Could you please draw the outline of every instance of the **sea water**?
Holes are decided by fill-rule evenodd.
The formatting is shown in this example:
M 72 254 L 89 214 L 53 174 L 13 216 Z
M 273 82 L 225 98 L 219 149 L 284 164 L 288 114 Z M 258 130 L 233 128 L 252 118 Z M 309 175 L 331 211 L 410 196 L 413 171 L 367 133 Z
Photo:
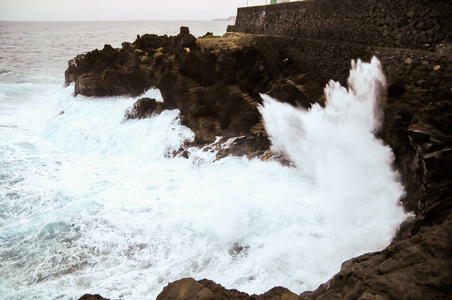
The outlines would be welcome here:
M 223 34 L 227 22 L 191 22 L 0 23 L 0 223 L 0 294 L 3 299 L 77 299 L 85 293 L 99 293 L 113 299 L 154 299 L 168 283 L 185 277 L 208 278 L 227 287 L 250 293 L 262 293 L 275 286 L 284 286 L 297 293 L 314 289 L 339 271 L 343 261 L 368 252 L 381 250 L 390 243 L 399 225 L 406 216 L 399 202 L 404 193 L 397 174 L 391 167 L 393 156 L 391 150 L 375 137 L 381 117 L 381 90 L 385 84 L 377 59 L 368 64 L 354 63 L 348 90 L 331 81 L 327 88 L 328 103 L 325 108 L 316 105 L 309 111 L 282 104 L 264 95 L 264 104 L 260 108 L 275 151 L 282 151 L 294 162 L 295 167 L 284 166 L 276 161 L 249 160 L 244 157 L 230 157 L 216 161 L 214 152 L 192 149 L 190 158 L 176 158 L 171 154 L 194 136 L 189 128 L 181 126 L 178 111 L 167 111 L 150 119 L 124 120 L 124 113 L 137 99 L 124 97 L 101 98 L 73 97 L 73 86 L 63 87 L 64 73 L 68 60 L 80 53 L 111 44 L 115 47 L 144 33 L 177 34 L 180 25 L 188 25 L 197 37 L 210 30 L 217 34 Z M 145 95 L 163 101 L 158 90 L 151 90 Z

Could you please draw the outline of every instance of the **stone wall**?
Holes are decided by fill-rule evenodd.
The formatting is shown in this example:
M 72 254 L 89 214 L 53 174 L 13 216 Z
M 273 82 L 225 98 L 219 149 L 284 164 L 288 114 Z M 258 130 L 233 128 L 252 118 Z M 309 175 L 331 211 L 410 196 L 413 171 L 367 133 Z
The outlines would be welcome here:
M 315 71 L 326 80 L 332 79 L 345 84 L 348 77 L 352 59 L 361 59 L 368 62 L 374 55 L 380 60 L 389 84 L 395 83 L 411 88 L 416 88 L 431 92 L 438 92 L 444 90 L 452 90 L 452 55 L 418 50 L 388 48 L 319 41 L 309 39 L 256 35 L 253 40 L 260 52 L 265 56 L 268 63 L 273 60 L 274 68 L 278 68 L 276 65 L 285 63 L 294 67 L 303 73 Z M 285 49 L 275 56 L 275 49 Z
M 303 1 L 271 5 L 239 8 L 236 23 L 235 30 L 239 32 L 274 35 L 281 35 L 339 42 L 345 42 L 372 46 L 402 48 L 433 51 L 452 35 L 452 3 L 448 0 L 309 0 Z

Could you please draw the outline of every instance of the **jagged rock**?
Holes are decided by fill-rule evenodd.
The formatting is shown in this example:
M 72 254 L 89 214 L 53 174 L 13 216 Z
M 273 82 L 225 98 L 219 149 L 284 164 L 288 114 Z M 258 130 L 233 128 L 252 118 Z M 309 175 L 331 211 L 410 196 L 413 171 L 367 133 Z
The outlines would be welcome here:
M 263 131 L 260 116 L 256 108 L 260 101 L 258 94 L 270 92 L 281 100 L 308 108 L 314 103 L 323 104 L 323 88 L 325 79 L 310 71 L 297 69 L 294 56 L 289 57 L 266 46 L 271 37 L 264 38 L 254 46 L 250 45 L 229 50 L 200 48 L 187 29 L 183 28 L 177 37 L 137 36 L 134 44 L 123 43 L 122 49 L 113 49 L 107 46 L 77 57 L 70 63 L 65 75 L 67 84 L 75 82 L 76 92 L 87 95 L 112 95 L 136 93 L 152 86 L 160 89 L 164 100 L 162 106 L 157 108 L 153 100 L 140 99 L 128 113 L 130 117 L 146 117 L 162 109 L 180 109 L 182 123 L 192 129 L 196 135 L 194 145 L 201 146 L 212 143 L 216 136 L 223 136 L 222 144 L 230 137 L 243 136 L 218 152 L 218 158 L 230 155 L 247 155 L 251 152 L 265 160 L 273 155 L 268 150 L 270 143 Z M 421 73 L 412 72 L 415 83 L 424 90 L 409 85 L 407 79 L 389 78 L 388 100 L 385 109 L 385 119 L 380 136 L 393 150 L 395 158 L 394 167 L 399 171 L 401 180 L 406 189 L 406 197 L 401 200 L 406 210 L 414 213 L 416 217 L 404 223 L 391 245 L 382 251 L 363 255 L 345 262 L 340 272 L 316 291 L 303 293 L 299 299 L 447 299 L 452 292 L 452 261 L 451 256 L 452 212 L 452 94 L 449 90 L 429 89 L 430 82 L 424 79 Z M 169 285 L 160 295 L 160 299 L 291 299 L 297 296 L 284 289 L 275 289 L 261 296 L 251 296 L 232 290 L 227 290 L 217 284 L 207 280 L 184 279 Z M 443 72 L 447 67 L 431 64 L 430 72 Z M 399 73 L 405 65 L 404 60 L 393 69 Z M 409 65 L 417 65 L 412 59 Z
M 109 45 L 105 45 L 102 50 L 95 50 L 83 55 L 79 55 L 70 61 L 68 68 L 65 72 L 65 81 L 66 85 L 75 83 L 74 95 L 97 96 L 104 96 L 125 95 L 138 96 L 151 86 L 151 80 L 147 75 L 139 66 L 136 54 L 129 44 L 124 43 L 122 49 L 114 49 Z
M 367 254 L 343 263 L 341 271 L 328 282 L 322 285 L 316 291 L 302 293 L 299 299 L 447 299 L 452 291 L 451 276 L 452 264 L 450 248 L 452 229 L 452 215 L 449 214 L 448 219 L 442 224 L 424 227 L 416 234 L 405 240 L 393 243 L 383 251 L 371 254 Z
M 145 118 L 164 109 L 179 109 L 181 114 L 181 123 L 191 128 L 195 133 L 195 143 L 200 146 L 212 143 L 216 136 L 232 137 L 244 135 L 251 138 L 254 134 L 252 128 L 258 124 L 261 118 L 256 106 L 261 102 L 259 94 L 269 92 L 283 101 L 308 107 L 319 100 L 323 94 L 323 85 L 312 77 L 305 74 L 301 76 L 294 76 L 289 79 L 271 80 L 281 74 L 279 70 L 269 68 L 256 47 L 246 44 L 242 47 L 207 49 L 199 46 L 195 37 L 190 34 L 188 28 L 182 27 L 178 35 L 172 37 L 149 34 L 138 36 L 132 44 L 123 43 L 121 49 L 115 49 L 107 45 L 101 50 L 95 50 L 83 55 L 78 56 L 71 61 L 66 72 L 66 84 L 75 83 L 74 95 L 81 94 L 87 96 L 139 95 L 147 89 L 154 87 L 160 90 L 164 99 L 163 104 L 158 104 L 158 108 L 150 107 L 150 100 L 141 99 L 125 113 L 125 118 Z
M 206 300 L 215 299 L 215 294 L 209 289 L 205 287 L 201 284 L 191 278 L 186 278 L 174 282 L 165 287 L 162 292 L 158 295 L 157 300 L 166 300 L 185 299 L 189 300 L 190 299 Z
M 205 279 L 197 281 L 192 278 L 185 278 L 171 283 L 164 288 L 162 292 L 158 295 L 157 300 L 180 300 L 184 299 L 189 300 L 193 299 L 194 300 L 233 299 L 240 300 L 240 299 L 247 300 L 251 299 L 258 300 L 297 300 L 298 296 L 287 289 L 280 287 L 276 287 L 264 294 L 260 295 L 254 295 L 250 296 L 247 294 L 233 289 L 231 290 L 226 289 L 222 286 L 212 281 Z
M 142 53 L 148 53 L 148 55 L 152 56 L 157 52 L 160 47 L 162 52 L 165 48 L 166 50 L 170 44 L 170 39 L 167 35 L 159 36 L 155 34 L 145 34 L 141 36 L 137 36 L 136 40 L 133 43 L 134 48 L 142 51 Z
M 396 79 L 392 82 L 388 84 L 387 93 L 388 97 L 399 97 L 403 95 L 406 91 L 405 84 L 401 79 Z
M 75 88 L 74 95 L 97 96 L 103 97 L 104 96 L 123 95 L 138 96 L 144 93 L 148 89 L 150 88 L 150 79 L 143 70 L 136 68 L 132 68 L 127 70 L 116 70 L 110 69 L 105 71 L 98 75 L 86 74 L 79 76 L 75 83 Z
M 229 156 L 248 156 L 250 159 L 254 157 L 265 157 L 268 153 L 271 144 L 269 140 L 266 135 L 251 135 L 253 136 L 240 137 L 235 139 L 231 144 L 226 147 L 221 148 L 217 155 L 217 159 L 223 158 Z M 226 142 L 228 140 L 226 138 L 222 138 L 219 142 L 221 144 Z
M 78 299 L 81 300 L 109 300 L 111 299 L 104 298 L 101 296 L 97 294 L 93 295 L 89 294 L 86 294 L 84 295 Z
M 341 271 L 315 291 L 302 293 L 299 299 L 447 299 L 452 292 L 452 254 L 450 250 L 452 231 L 452 147 L 452 137 L 449 129 L 450 121 L 448 116 L 450 100 L 435 100 L 448 98 L 443 95 L 425 94 L 415 90 L 408 90 L 403 93 L 393 93 L 386 106 L 383 139 L 394 149 L 397 168 L 400 172 L 408 196 L 402 200 L 406 209 L 416 212 L 416 217 L 401 225 L 398 235 L 390 245 L 382 251 L 363 255 L 343 263 Z
M 283 79 L 284 83 L 274 84 L 271 91 L 270 90 L 269 95 L 279 100 L 290 104 L 296 107 L 301 106 L 307 108 L 311 107 L 309 101 L 302 91 L 293 84 L 293 83 Z
M 141 98 L 135 102 L 132 109 L 127 110 L 125 116 L 126 119 L 137 119 L 148 118 L 154 115 L 156 115 L 160 114 L 163 110 L 163 105 L 161 102 L 157 102 L 155 99 L 147 98 Z
M 194 36 L 190 34 L 190 31 L 188 27 L 186 27 L 182 26 L 180 29 L 180 33 L 175 37 L 171 37 L 171 51 L 177 54 L 186 53 L 198 48 L 197 41 L 197 40 Z

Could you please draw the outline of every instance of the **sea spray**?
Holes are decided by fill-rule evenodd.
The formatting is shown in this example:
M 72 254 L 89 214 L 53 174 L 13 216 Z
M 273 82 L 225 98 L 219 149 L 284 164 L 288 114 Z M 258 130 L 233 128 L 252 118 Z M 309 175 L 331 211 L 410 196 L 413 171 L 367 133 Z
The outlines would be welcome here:
M 338 253 L 366 252 L 380 249 L 389 243 L 404 216 L 399 201 L 403 194 L 403 188 L 397 180 L 398 174 L 391 168 L 394 153 L 373 135 L 380 129 L 382 123 L 385 94 L 385 80 L 379 61 L 374 57 L 369 64 L 353 60 L 347 89 L 332 80 L 325 89 L 326 101 L 325 108 L 317 104 L 308 110 L 282 103 L 263 94 L 264 104 L 259 109 L 264 119 L 265 127 L 271 138 L 274 149 L 282 152 L 294 162 L 303 178 L 303 183 L 308 189 L 307 194 L 298 196 L 304 200 L 314 201 L 316 208 L 322 208 L 317 217 L 330 225 L 330 230 L 322 236 L 329 236 L 331 244 L 325 243 L 326 249 L 318 248 L 320 254 L 332 246 Z M 374 233 L 371 239 L 361 236 L 363 228 L 369 225 L 386 229 Z M 354 209 L 359 213 L 353 214 Z M 353 232 L 357 235 L 352 238 Z
M 308 112 L 267 99 L 262 112 L 275 146 L 285 151 L 296 164 L 297 168 L 285 167 L 278 163 L 230 157 L 215 162 L 213 153 L 193 150 L 190 159 L 174 158 L 169 154 L 194 137 L 193 133 L 179 123 L 177 110 L 142 120 L 124 120 L 123 115 L 136 99 L 120 98 L 96 99 L 72 96 L 67 88 L 53 101 L 54 109 L 35 110 L 32 125 L 18 134 L 14 128 L 2 131 L 9 139 L 2 139 L 2 166 L 6 166 L 9 175 L 1 182 L 0 205 L 3 221 L 0 231 L 0 292 L 5 299 L 72 299 L 87 293 L 99 293 L 108 298 L 135 299 L 153 299 L 167 283 L 184 277 L 209 278 L 227 287 L 258 294 L 280 284 L 296 292 L 313 289 L 336 273 L 343 261 L 366 252 L 382 249 L 390 242 L 397 227 L 406 215 L 397 203 L 403 190 L 390 166 L 392 159 L 391 151 L 375 138 L 368 122 L 374 104 L 347 98 L 350 92 L 335 85 L 331 92 L 337 100 L 335 108 L 330 101 L 326 110 L 316 106 Z M 20 111 L 21 121 L 10 124 L 24 127 L 28 119 Z M 42 111 L 41 125 L 36 127 L 38 111 Z
M 382 176 L 390 174 L 389 178 L 395 178 L 396 174 L 389 168 L 394 158 L 389 148 L 382 146 L 381 141 L 374 137 L 374 133 L 380 129 L 383 114 L 385 95 L 385 78 L 381 70 L 380 62 L 374 57 L 369 64 L 353 60 L 348 83 L 349 88 L 342 87 L 338 82 L 330 81 L 325 89 L 326 102 L 325 107 L 316 104 L 308 110 L 282 103 L 266 95 L 262 95 L 265 104 L 259 108 L 264 119 L 265 127 L 271 138 L 274 148 L 288 155 L 291 159 L 307 177 L 318 185 L 322 182 L 334 184 L 339 183 L 345 176 L 347 181 L 365 180 L 369 174 L 383 172 Z M 377 166 L 384 162 L 384 167 Z

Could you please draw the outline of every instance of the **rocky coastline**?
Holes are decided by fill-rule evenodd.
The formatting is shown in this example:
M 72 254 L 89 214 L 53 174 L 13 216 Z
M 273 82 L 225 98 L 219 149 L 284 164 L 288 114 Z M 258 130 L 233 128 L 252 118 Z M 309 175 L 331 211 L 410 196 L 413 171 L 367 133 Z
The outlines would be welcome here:
M 97 96 L 140 95 L 149 88 L 159 88 L 165 102 L 157 102 L 153 99 L 141 98 L 125 114 L 125 118 L 147 118 L 166 109 L 179 109 L 182 124 L 192 129 L 196 136 L 194 142 L 177 152 L 174 156 L 187 156 L 189 147 L 218 147 L 229 138 L 238 137 L 230 146 L 219 149 L 218 158 L 233 155 L 285 160 L 270 150 L 271 143 L 266 133 L 257 107 L 261 102 L 259 93 L 265 93 L 293 105 L 308 108 L 314 103 L 324 103 L 323 87 L 329 79 L 319 70 L 308 68 L 291 55 L 291 45 L 301 45 L 303 40 L 271 36 L 231 33 L 219 38 L 194 38 L 186 27 L 182 27 L 179 35 L 172 37 L 147 34 L 140 36 L 132 43 L 123 43 L 119 50 L 109 46 L 80 55 L 71 60 L 65 74 L 66 85 L 74 84 L 74 95 Z M 393 149 L 395 156 L 395 167 L 399 172 L 407 193 L 402 201 L 406 211 L 413 211 L 413 218 L 402 224 L 391 245 L 379 252 L 365 254 L 344 262 L 340 272 L 316 290 L 297 295 L 282 287 L 275 288 L 262 295 L 250 295 L 234 290 L 227 290 L 220 285 L 206 279 L 198 281 L 188 278 L 170 283 L 156 299 L 361 299 L 448 299 L 452 293 L 452 112 L 452 90 L 441 81 L 430 84 L 431 79 L 422 72 L 411 72 L 409 79 L 388 75 L 388 92 L 383 129 L 378 135 Z M 448 63 L 452 62 L 451 53 L 425 53 L 433 59 Z M 365 49 L 357 51 L 367 57 L 371 53 L 392 57 L 382 49 Z M 80 299 L 105 299 L 98 295 L 84 295 Z M 451 64 L 439 66 L 450 73 Z M 216 136 L 221 136 L 222 140 L 213 145 Z M 330 68 L 341 69 L 339 64 Z M 398 68 L 397 64 L 389 66 L 385 67 Z M 405 61 L 399 68 L 407 67 Z M 333 78 L 341 81 L 345 78 Z

